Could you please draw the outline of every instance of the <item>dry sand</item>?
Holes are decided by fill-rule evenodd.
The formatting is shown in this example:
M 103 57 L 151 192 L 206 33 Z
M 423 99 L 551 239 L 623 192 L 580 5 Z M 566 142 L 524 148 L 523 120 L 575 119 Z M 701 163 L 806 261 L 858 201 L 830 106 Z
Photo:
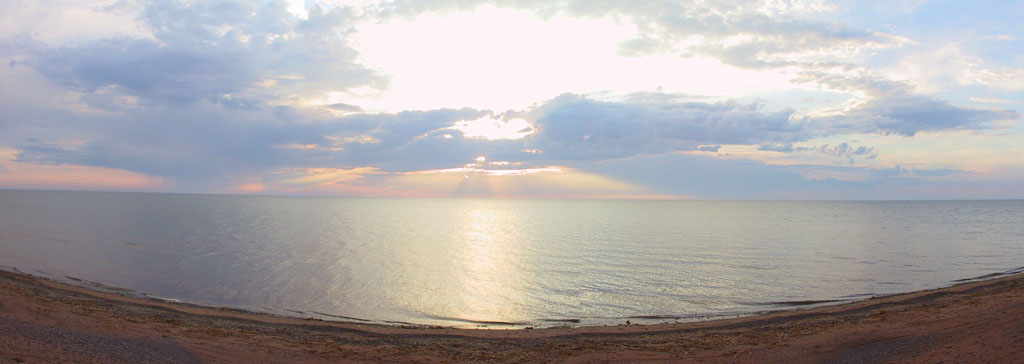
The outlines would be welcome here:
M 821 308 L 786 311 L 735 319 L 675 324 L 508 330 L 482 330 L 439 328 L 409 328 L 314 321 L 128 297 L 113 293 L 99 292 L 16 273 L 0 272 L 0 363 L 71 362 L 75 363 L 310 362 L 661 362 L 710 363 L 1024 363 L 1024 274 L 1015 275 L 941 289 L 904 294 Z

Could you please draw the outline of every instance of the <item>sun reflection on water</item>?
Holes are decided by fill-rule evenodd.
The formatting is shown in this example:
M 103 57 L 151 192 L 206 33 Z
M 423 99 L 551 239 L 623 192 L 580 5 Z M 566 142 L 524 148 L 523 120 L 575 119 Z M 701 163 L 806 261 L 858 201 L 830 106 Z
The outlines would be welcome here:
M 488 205 L 483 200 L 461 215 L 462 234 L 455 243 L 457 256 L 454 260 L 459 267 L 455 272 L 458 283 L 458 292 L 452 292 L 459 298 L 452 301 L 458 305 L 449 308 L 451 317 L 476 321 L 493 321 L 512 322 L 527 318 L 524 311 L 525 287 L 528 281 L 521 264 L 525 254 L 523 243 L 519 238 L 517 216 L 513 213 Z

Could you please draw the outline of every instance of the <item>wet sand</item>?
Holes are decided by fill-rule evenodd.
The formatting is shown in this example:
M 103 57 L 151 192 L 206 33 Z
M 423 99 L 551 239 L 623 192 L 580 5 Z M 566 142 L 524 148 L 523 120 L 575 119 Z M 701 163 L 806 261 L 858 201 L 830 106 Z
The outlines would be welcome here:
M 21 274 L 0 271 L 0 363 L 72 362 L 76 363 L 311 362 L 573 362 L 799 363 L 1024 363 L 1024 273 L 940 289 L 878 298 L 828 307 L 792 310 L 742 318 L 677 324 L 603 326 L 599 327 L 499 330 L 377 326 L 298 319 L 125 296 L 115 293 L 100 292 Z

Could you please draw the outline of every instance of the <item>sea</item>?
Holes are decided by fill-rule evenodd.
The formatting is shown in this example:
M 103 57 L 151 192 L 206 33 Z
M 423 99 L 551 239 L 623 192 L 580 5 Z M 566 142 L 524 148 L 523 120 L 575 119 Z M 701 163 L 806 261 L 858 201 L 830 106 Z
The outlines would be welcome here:
M 610 325 L 692 321 L 754 314 L 767 311 L 843 303 L 884 295 L 949 286 L 960 282 L 1024 271 L 1024 200 L 948 201 L 758 201 L 340 198 L 139 193 L 0 190 L 0 268 L 93 288 L 153 298 L 316 319 L 362 323 L 490 328 Z

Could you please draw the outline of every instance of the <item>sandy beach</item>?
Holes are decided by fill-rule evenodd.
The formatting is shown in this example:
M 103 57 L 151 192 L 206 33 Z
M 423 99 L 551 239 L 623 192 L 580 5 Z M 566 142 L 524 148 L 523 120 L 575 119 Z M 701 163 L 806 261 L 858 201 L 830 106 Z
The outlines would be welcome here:
M 222 308 L 203 307 L 100 292 L 18 273 L 0 272 L 0 363 L 74 362 L 78 363 L 327 362 L 569 362 L 810 363 L 1013 363 L 1024 359 L 1024 273 L 945 288 L 870 299 L 852 303 L 819 308 L 791 310 L 741 318 L 692 323 L 508 330 L 488 330 L 364 325 L 289 318 Z

